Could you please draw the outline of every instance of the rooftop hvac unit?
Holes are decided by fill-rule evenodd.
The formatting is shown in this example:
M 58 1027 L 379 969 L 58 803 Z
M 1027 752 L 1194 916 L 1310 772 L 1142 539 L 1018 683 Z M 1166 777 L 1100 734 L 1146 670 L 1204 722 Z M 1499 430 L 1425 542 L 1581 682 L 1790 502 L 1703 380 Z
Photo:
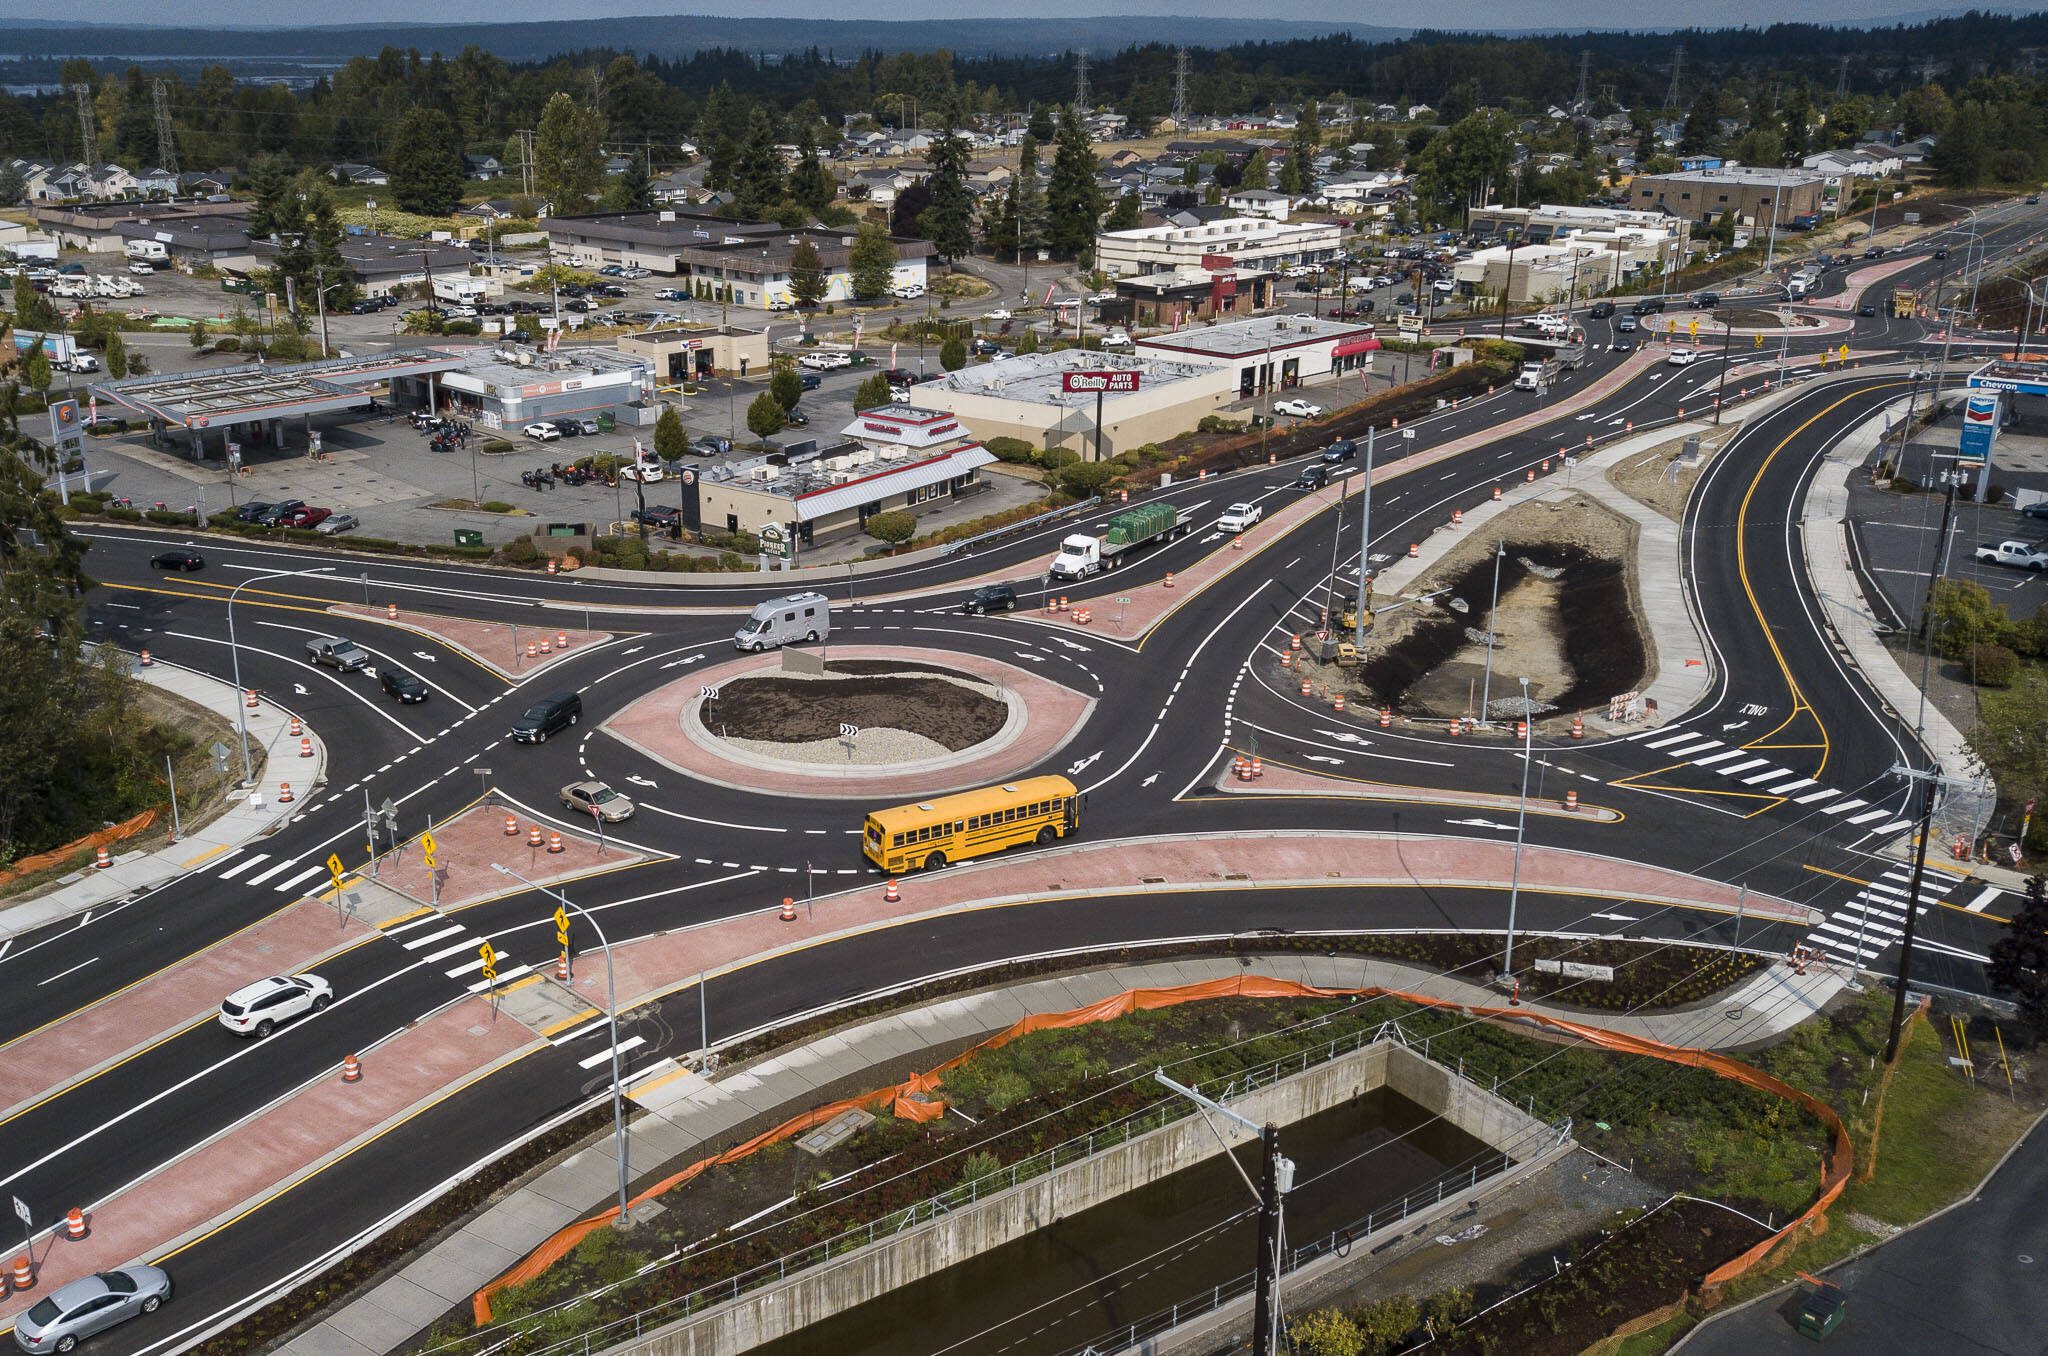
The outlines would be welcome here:
M 777 478 L 779 474 L 778 468 L 766 464 L 752 468 L 751 474 L 753 478 L 763 482 L 771 482 Z

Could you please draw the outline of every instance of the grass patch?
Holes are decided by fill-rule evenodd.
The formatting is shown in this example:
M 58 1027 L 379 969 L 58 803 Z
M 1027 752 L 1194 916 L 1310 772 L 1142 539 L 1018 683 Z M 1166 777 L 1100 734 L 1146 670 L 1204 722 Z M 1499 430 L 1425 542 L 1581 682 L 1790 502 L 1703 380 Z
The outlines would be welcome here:
M 435 508 L 489 513 L 510 516 L 530 516 L 527 511 L 504 501 L 484 501 L 480 503 L 451 498 L 433 502 L 431 506 Z

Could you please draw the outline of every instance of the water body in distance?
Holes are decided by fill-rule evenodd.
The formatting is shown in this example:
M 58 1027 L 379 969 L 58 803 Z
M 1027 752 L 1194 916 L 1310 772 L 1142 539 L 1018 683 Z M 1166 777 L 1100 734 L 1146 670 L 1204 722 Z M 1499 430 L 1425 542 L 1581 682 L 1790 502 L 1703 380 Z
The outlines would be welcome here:
M 1251 1272 L 1256 1221 L 1215 1227 L 1254 1203 L 1234 1168 L 1219 1156 L 756 1350 L 769 1356 L 1058 1356 Z M 1281 1150 L 1296 1162 L 1299 1187 L 1286 1201 L 1286 1231 L 1290 1247 L 1316 1240 L 1429 1182 L 1488 1157 L 1487 1146 L 1391 1091 L 1382 1089 L 1280 1131 Z M 1237 1151 L 1248 1174 L 1258 1180 L 1257 1145 Z

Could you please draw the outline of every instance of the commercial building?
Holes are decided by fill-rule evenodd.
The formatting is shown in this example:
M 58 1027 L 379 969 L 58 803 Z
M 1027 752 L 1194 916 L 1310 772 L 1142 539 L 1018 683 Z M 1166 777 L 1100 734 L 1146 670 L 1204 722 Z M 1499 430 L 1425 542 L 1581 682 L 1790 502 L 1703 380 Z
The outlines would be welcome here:
M 795 302 L 790 285 L 790 260 L 799 241 L 806 241 L 818 252 L 825 272 L 822 301 L 842 301 L 852 298 L 849 258 L 855 237 L 851 232 L 815 229 L 793 231 L 773 222 L 731 221 L 677 209 L 551 218 L 547 224 L 552 253 L 573 266 L 593 269 L 609 265 L 639 267 L 687 280 L 689 289 L 712 300 L 765 309 L 785 309 Z M 889 286 L 927 283 L 928 262 L 936 250 L 926 241 L 892 237 L 897 259 Z
M 975 437 L 984 441 L 1000 436 L 1019 439 L 1038 449 L 1066 448 L 1093 460 L 1098 444 L 1105 459 L 1141 444 L 1162 442 L 1195 429 L 1200 420 L 1237 397 L 1237 375 L 1227 366 L 1166 359 L 1149 355 L 1116 355 L 1073 349 L 1019 356 L 961 369 L 915 389 L 920 404 L 954 413 Z M 1098 442 L 1097 395 L 1064 390 L 1064 373 L 1103 371 L 1137 373 L 1137 391 L 1103 395 Z
M 570 416 L 611 419 L 629 425 L 651 425 L 658 416 L 648 364 L 640 358 L 607 350 L 571 348 L 549 353 L 519 344 L 477 349 L 465 354 L 458 366 L 426 378 L 394 379 L 391 396 L 397 409 L 429 407 L 447 411 L 483 427 L 515 433 L 531 422 Z
M 1453 266 L 1452 279 L 1456 294 L 1467 297 L 1482 296 L 1498 299 L 1505 290 L 1509 304 L 1571 304 L 1575 299 L 1610 291 L 1623 276 L 1623 254 L 1596 241 L 1572 237 L 1569 244 L 1489 247 L 1460 260 Z
M 646 362 L 657 383 L 673 383 L 723 374 L 765 370 L 770 357 L 766 330 L 728 325 L 684 325 L 626 335 L 617 341 L 620 352 Z
M 460 245 L 354 232 L 344 235 L 337 249 L 361 292 L 371 295 L 388 295 L 405 288 L 425 287 L 432 277 L 467 276 L 476 260 L 475 253 Z M 269 268 L 279 248 L 265 240 L 254 242 L 251 248 L 257 268 Z
M 1098 233 L 1094 258 L 1098 267 L 1111 278 L 1136 277 L 1185 267 L 1277 271 L 1297 264 L 1320 264 L 1336 259 L 1342 251 L 1342 224 L 1326 222 L 1288 222 L 1240 216 L 1223 218 L 1193 226 L 1167 225 Z
M 1753 167 L 1736 167 L 1635 177 L 1626 189 L 1631 206 L 1639 210 L 1660 210 L 1698 225 L 1708 225 L 1731 213 L 1739 224 L 1767 230 L 1775 219 L 1782 230 L 1801 218 L 1818 216 L 1825 208 L 1825 177 L 1812 171 Z
M 33 206 L 31 216 L 44 232 L 57 240 L 60 248 L 103 253 L 122 253 L 127 239 L 134 237 L 122 228 L 148 224 L 167 230 L 171 224 L 214 218 L 246 218 L 246 203 L 195 201 L 173 203 L 133 199 L 122 201 Z
M 1270 272 L 1255 269 L 1182 267 L 1117 279 L 1114 300 L 1104 304 L 1101 314 L 1105 322 L 1142 326 L 1171 326 L 1270 307 L 1276 303 L 1277 276 Z
M 1691 221 L 1660 211 L 1550 204 L 1506 208 L 1497 204 L 1474 209 L 1468 217 L 1468 231 L 1475 236 L 1505 239 L 1512 235 L 1524 244 L 1555 244 L 1589 235 L 1634 234 L 1677 242 L 1680 250 L 1690 241 Z
M 876 513 L 938 506 L 987 489 L 978 472 L 997 458 L 965 435 L 960 421 L 943 411 L 891 404 L 865 411 L 843 431 L 845 441 L 822 450 L 809 441 L 766 456 L 682 471 L 680 488 L 683 525 L 692 530 L 744 531 L 796 545 L 799 558 L 802 546 L 859 533 Z
M 1381 347 L 1371 324 L 1301 315 L 1276 315 L 1184 329 L 1143 339 L 1135 345 L 1140 356 L 1224 369 L 1232 374 L 1238 396 L 1247 398 L 1276 384 L 1284 389 L 1370 367 L 1373 353 Z

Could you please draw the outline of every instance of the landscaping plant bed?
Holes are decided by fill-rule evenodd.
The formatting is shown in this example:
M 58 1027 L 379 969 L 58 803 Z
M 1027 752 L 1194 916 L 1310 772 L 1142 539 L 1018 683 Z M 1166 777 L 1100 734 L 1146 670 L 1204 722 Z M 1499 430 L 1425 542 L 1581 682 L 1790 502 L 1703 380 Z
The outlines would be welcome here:
M 863 729 L 901 729 L 923 736 L 953 753 L 985 741 L 1001 731 L 1008 718 L 1008 704 L 987 694 L 972 677 L 929 666 L 858 660 L 832 662 L 824 678 L 763 674 L 728 680 L 700 714 L 705 726 L 725 738 L 757 740 L 777 744 L 800 744 L 840 738 L 840 725 L 849 723 Z

